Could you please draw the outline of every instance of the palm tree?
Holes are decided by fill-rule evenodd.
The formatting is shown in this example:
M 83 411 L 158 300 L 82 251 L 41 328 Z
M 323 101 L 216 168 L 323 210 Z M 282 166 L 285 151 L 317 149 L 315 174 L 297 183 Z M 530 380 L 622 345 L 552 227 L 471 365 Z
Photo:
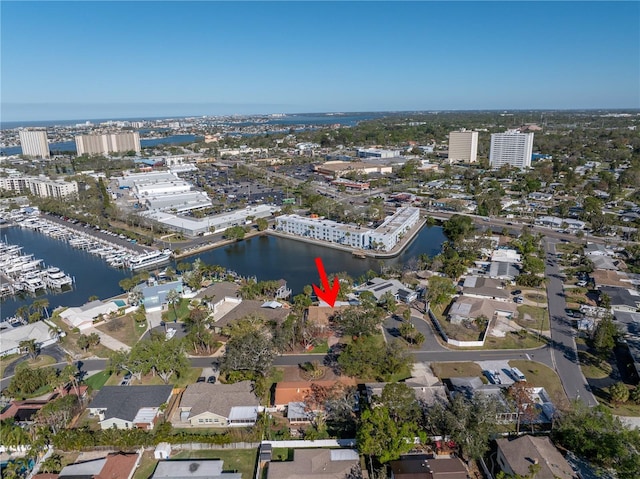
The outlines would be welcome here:
M 175 289 L 170 289 L 167 293 L 165 298 L 168 304 L 172 305 L 172 306 L 174 313 L 175 319 L 177 322 L 178 317 L 176 307 L 176 303 L 180 301 L 181 296 L 179 292 Z
M 39 349 L 35 339 L 31 339 L 29 340 L 24 340 L 19 342 L 19 346 L 20 350 L 27 353 L 31 359 L 35 359 L 38 355 Z
M 17 317 L 22 319 L 23 320 L 28 320 L 29 311 L 28 307 L 23 305 L 23 306 L 18 307 L 16 311 L 16 315 Z
M 41 298 L 36 300 L 32 303 L 31 308 L 33 312 L 38 312 L 42 313 L 44 311 L 45 314 L 47 318 L 49 318 L 49 314 L 47 309 L 49 305 L 49 300 L 45 298 Z
M 59 473 L 62 468 L 62 456 L 58 454 L 54 453 L 46 459 L 41 463 L 40 471 L 44 473 Z

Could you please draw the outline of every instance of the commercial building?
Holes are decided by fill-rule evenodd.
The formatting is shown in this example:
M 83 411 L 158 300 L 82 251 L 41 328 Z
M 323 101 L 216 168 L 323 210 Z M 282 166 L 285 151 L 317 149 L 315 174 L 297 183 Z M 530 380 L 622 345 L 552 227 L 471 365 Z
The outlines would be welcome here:
M 366 175 L 375 173 L 380 174 L 388 174 L 392 173 L 392 167 L 387 165 L 363 162 L 339 161 L 328 161 L 322 164 L 314 166 L 314 170 L 320 174 L 331 177 L 338 178 L 349 173 L 354 173 Z
M 19 134 L 22 153 L 24 156 L 40 158 L 50 158 L 50 153 L 46 130 L 20 130 Z
M 78 184 L 74 181 L 67 182 L 63 180 L 53 180 L 43 177 L 20 176 L 16 175 L 14 176 L 0 178 L 0 190 L 4 190 L 15 191 L 19 193 L 25 193 L 27 192 L 39 197 L 46 198 L 50 197 L 59 198 L 70 196 L 78 194 Z
M 523 133 L 517 130 L 509 130 L 504 133 L 491 134 L 490 160 L 490 164 L 493 169 L 498 169 L 503 166 L 508 165 L 517 168 L 524 169 L 530 167 L 531 163 L 534 133 Z
M 477 162 L 478 131 L 469 131 L 462 129 L 459 131 L 449 132 L 449 145 L 448 158 L 450 162 L 456 162 L 473 163 Z
M 185 217 L 160 211 L 146 212 L 143 215 L 148 218 L 156 221 L 171 230 L 181 232 L 189 236 L 200 236 L 214 232 L 221 232 L 232 226 L 242 226 L 249 222 L 248 218 L 253 217 L 254 219 L 268 217 L 281 209 L 277 206 L 263 205 L 256 205 L 224 214 L 208 216 L 200 219 L 189 217 Z
M 363 148 L 357 150 L 357 156 L 361 158 L 379 158 L 383 159 L 392 158 L 400 156 L 400 152 L 397 150 L 388 150 L 373 148 Z
M 75 137 L 76 147 L 78 155 L 107 155 L 111 153 L 134 151 L 139 155 L 141 151 L 139 132 L 121 132 L 119 133 L 113 133 L 93 135 L 80 135 Z
M 360 249 L 371 249 L 389 251 L 395 246 L 405 233 L 415 225 L 420 220 L 420 209 L 412 207 L 404 207 L 398 209 L 394 214 L 386 218 L 382 224 L 374 230 L 357 226 L 344 224 L 322 218 L 304 217 L 297 215 L 283 215 L 276 218 L 276 230 L 298 236 L 320 240 Z

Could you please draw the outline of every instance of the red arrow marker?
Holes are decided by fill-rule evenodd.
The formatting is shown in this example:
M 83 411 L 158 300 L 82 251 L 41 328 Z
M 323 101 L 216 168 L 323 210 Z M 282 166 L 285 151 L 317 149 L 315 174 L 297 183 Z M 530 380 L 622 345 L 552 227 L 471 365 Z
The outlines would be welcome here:
M 315 293 L 319 299 L 327 303 L 330 307 L 334 306 L 339 290 L 339 282 L 337 277 L 334 277 L 333 286 L 329 287 L 329 283 L 321 258 L 317 257 L 315 260 L 316 265 L 324 291 L 314 284 L 312 285 Z

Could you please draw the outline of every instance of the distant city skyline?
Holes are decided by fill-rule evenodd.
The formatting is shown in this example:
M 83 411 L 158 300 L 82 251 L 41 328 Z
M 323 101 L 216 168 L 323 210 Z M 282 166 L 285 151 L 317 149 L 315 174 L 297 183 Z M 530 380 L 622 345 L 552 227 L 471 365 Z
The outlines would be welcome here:
M 3 2 L 0 29 L 2 64 L 0 115 L 3 122 L 108 118 L 326 112 L 448 110 L 611 109 L 640 108 L 640 2 L 104 2 Z

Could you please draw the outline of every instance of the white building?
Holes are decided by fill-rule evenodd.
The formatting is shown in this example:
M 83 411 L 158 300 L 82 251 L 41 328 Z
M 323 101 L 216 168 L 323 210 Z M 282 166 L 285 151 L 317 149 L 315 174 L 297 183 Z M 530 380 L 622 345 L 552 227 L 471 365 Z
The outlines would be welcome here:
M 379 227 L 373 230 L 352 225 L 348 225 L 321 218 L 304 217 L 297 215 L 283 215 L 276 218 L 276 230 L 298 236 L 320 240 L 361 249 L 372 249 L 386 251 L 391 250 L 408 230 L 412 228 L 420 219 L 420 209 L 412 207 L 404 207 L 399 209 L 391 216 L 387 217 Z
M 459 131 L 449 132 L 449 145 L 448 158 L 450 162 L 456 162 L 473 163 L 477 162 L 478 131 L 469 131 L 462 129 Z
M 0 357 L 18 353 L 21 351 L 20 344 L 22 341 L 34 339 L 38 347 L 42 348 L 57 342 L 58 338 L 57 334 L 52 334 L 52 328 L 56 326 L 46 321 L 40 321 L 17 327 L 10 327 L 8 323 L 2 323 L 8 327 L 0 329 Z
M 20 130 L 19 134 L 21 147 L 23 155 L 31 157 L 44 158 L 50 158 L 50 153 L 46 130 Z
M 383 159 L 388 158 L 394 158 L 400 156 L 400 150 L 388 150 L 373 148 L 361 148 L 356 151 L 359 158 L 379 158 Z
M 35 177 L 14 175 L 9 177 L 0 177 L 0 190 L 4 190 L 15 191 L 19 193 L 23 193 L 28 192 L 34 195 L 45 198 L 49 197 L 60 198 L 78 194 L 78 186 L 76 181 L 67 182 L 63 180 L 54 180 L 44 177 Z
M 139 155 L 141 151 L 139 132 L 121 132 L 115 133 L 91 135 L 80 135 L 75 137 L 76 147 L 78 156 L 85 155 L 107 155 L 111 153 L 134 151 Z
M 522 133 L 517 130 L 509 130 L 504 133 L 491 134 L 490 164 L 493 169 L 498 169 L 505 165 L 510 165 L 517 168 L 524 169 L 530 167 L 532 155 L 534 133 Z

